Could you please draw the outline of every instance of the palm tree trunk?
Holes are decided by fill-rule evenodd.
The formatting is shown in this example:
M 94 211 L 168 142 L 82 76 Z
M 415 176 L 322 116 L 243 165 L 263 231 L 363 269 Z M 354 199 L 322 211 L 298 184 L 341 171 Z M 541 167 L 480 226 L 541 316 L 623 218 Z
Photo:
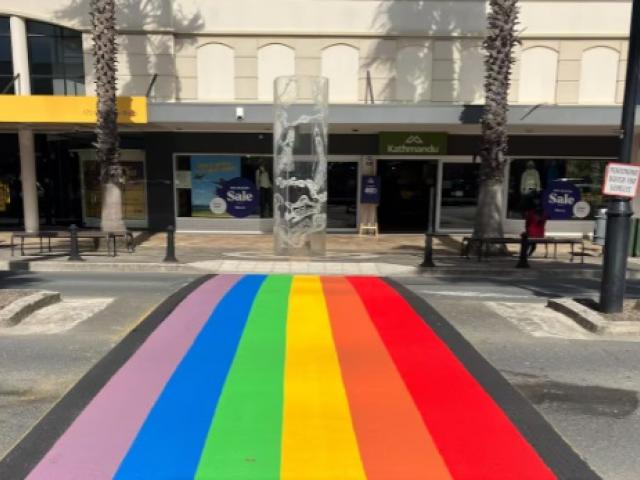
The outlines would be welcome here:
M 124 171 L 119 160 L 119 138 L 117 120 L 117 105 L 116 100 L 117 86 L 116 82 L 117 70 L 117 53 L 115 7 L 115 0 L 91 0 L 91 15 L 97 100 L 96 152 L 98 161 L 100 165 L 102 188 L 102 203 L 101 226 L 103 231 L 125 230 L 122 214 L 122 196 L 125 179 Z
M 519 11 L 517 0 L 490 0 L 490 11 L 488 15 L 488 29 L 484 44 L 485 52 L 485 106 L 481 126 L 482 130 L 480 181 L 478 208 L 474 229 L 473 237 L 483 238 L 503 235 L 503 195 L 508 143 L 507 130 L 508 97 L 513 63 L 513 49 L 519 42 L 516 31 Z

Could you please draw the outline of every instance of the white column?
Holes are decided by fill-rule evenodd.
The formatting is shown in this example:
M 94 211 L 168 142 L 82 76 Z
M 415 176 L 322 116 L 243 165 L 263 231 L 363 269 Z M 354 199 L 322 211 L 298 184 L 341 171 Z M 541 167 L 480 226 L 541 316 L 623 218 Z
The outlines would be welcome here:
M 22 192 L 24 223 L 26 232 L 37 232 L 39 228 L 39 216 L 35 148 L 33 130 L 25 128 L 19 128 L 19 139 Z M 15 87 L 17 95 L 30 95 L 31 93 L 26 24 L 24 18 L 12 16 L 10 20 L 12 49 L 12 55 L 14 74 L 20 75 Z
M 26 129 L 21 129 L 19 132 L 19 140 L 21 172 L 22 194 L 25 230 L 26 232 L 37 232 L 39 228 L 38 191 L 37 192 L 36 173 L 35 150 L 33 131 Z
M 28 56 L 28 48 L 26 26 L 26 22 L 22 17 L 11 16 L 10 21 L 11 37 L 13 66 L 14 74 L 19 74 L 20 76 L 16 84 L 16 93 L 20 95 L 31 95 L 30 74 Z

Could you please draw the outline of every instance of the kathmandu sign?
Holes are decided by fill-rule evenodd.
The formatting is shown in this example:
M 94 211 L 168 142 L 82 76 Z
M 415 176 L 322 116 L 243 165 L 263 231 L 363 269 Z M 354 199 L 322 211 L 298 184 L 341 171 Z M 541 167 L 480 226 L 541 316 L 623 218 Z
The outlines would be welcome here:
M 382 155 L 441 155 L 447 153 L 447 134 L 443 133 L 403 132 L 384 132 L 379 134 L 379 153 Z

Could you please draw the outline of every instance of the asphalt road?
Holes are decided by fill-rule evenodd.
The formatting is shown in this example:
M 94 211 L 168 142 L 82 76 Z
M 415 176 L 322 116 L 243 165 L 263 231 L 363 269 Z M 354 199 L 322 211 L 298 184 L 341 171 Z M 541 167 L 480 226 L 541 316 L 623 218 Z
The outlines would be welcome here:
M 53 334 L 5 335 L 0 328 L 0 433 L 0 458 L 16 443 L 87 370 L 108 351 L 150 311 L 169 295 L 197 277 L 192 275 L 156 274 L 32 273 L 0 273 L 0 288 L 35 288 L 60 292 L 64 298 L 113 298 L 112 302 L 103 310 L 70 330 Z
M 636 366 L 640 363 L 640 341 L 625 339 L 607 340 L 591 336 L 550 336 L 520 322 L 550 297 L 565 296 L 598 297 L 598 280 L 555 277 L 538 278 L 462 277 L 406 277 L 400 281 L 432 304 L 508 379 L 533 403 L 558 431 L 605 479 L 636 479 L 640 470 L 640 414 L 639 407 L 640 377 Z M 3 273 L 0 277 L 0 288 L 35 288 L 59 291 L 66 298 L 114 298 L 110 305 L 90 319 L 65 332 L 50 335 L 38 334 L 19 336 L 0 335 L 0 457 L 99 359 L 151 310 L 166 297 L 197 277 L 177 274 Z M 491 303 L 517 304 L 522 316 L 508 319 L 496 313 Z M 640 280 L 628 282 L 628 297 L 640 298 Z
M 616 480 L 637 479 L 640 471 L 640 416 L 639 403 L 640 381 L 640 338 L 607 340 L 576 329 L 576 335 L 563 337 L 570 329 L 563 330 L 558 336 L 551 336 L 544 330 L 553 323 L 551 316 L 541 319 L 547 323 L 532 327 L 527 321 L 535 310 L 540 311 L 549 296 L 573 296 L 598 297 L 599 282 L 594 280 L 558 278 L 520 280 L 516 279 L 443 277 L 439 278 L 405 278 L 402 282 L 429 302 L 444 316 L 533 404 L 568 442 L 603 478 Z M 514 315 L 509 320 L 497 314 L 491 306 L 495 302 L 512 304 Z M 640 281 L 630 281 L 627 292 L 629 297 L 640 298 Z

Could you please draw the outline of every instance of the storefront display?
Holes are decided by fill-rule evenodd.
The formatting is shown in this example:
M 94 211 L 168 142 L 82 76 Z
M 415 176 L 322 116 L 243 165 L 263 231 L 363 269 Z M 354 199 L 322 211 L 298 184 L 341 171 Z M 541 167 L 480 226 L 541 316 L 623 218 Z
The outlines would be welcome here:
M 270 157 L 253 156 L 197 154 L 199 155 L 177 155 L 176 160 L 176 170 L 175 179 L 177 194 L 177 209 L 178 217 L 191 217 L 219 219 L 272 218 L 272 181 L 271 177 L 272 161 Z
M 122 201 L 123 218 L 128 227 L 146 227 L 147 215 L 146 181 L 144 155 L 144 151 L 138 150 L 121 150 L 121 164 L 124 168 L 126 180 L 123 189 Z M 95 155 L 95 150 L 79 150 L 81 177 L 83 214 L 84 222 L 90 226 L 98 226 L 101 216 L 102 194 L 102 187 L 100 179 L 100 167 Z
M 527 211 L 536 200 L 542 201 L 550 220 L 589 220 L 603 203 L 601 187 L 607 160 L 585 159 L 514 159 L 510 165 L 507 219 L 522 219 Z

